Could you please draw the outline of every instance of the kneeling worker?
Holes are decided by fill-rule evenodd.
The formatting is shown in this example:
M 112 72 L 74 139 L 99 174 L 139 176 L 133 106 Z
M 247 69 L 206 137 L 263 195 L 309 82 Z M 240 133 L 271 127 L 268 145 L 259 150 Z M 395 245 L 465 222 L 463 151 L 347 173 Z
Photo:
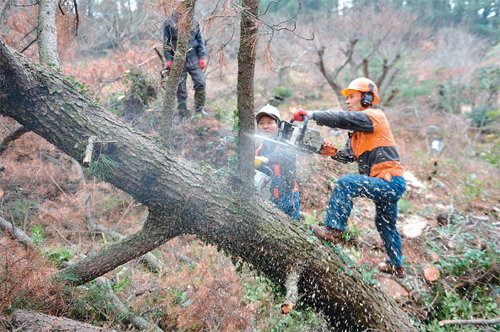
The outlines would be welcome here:
M 366 197 L 374 201 L 376 209 L 375 218 L 375 224 L 383 242 L 389 260 L 377 266 L 380 271 L 393 274 L 401 278 L 405 276 L 402 257 L 402 248 L 400 235 L 396 227 L 397 211 L 397 203 L 406 189 L 406 182 L 402 175 L 404 171 L 388 121 L 383 111 L 372 107 L 380 101 L 378 88 L 374 82 L 364 77 L 353 80 L 341 93 L 347 98 L 346 102 L 348 111 L 333 111 L 311 112 L 300 110 L 294 113 L 292 119 L 296 121 L 303 121 L 302 116 L 306 116 L 316 121 L 320 125 L 351 130 L 344 149 L 338 150 L 333 159 L 344 163 L 357 161 L 360 175 L 345 175 L 339 178 L 333 190 L 327 209 L 327 215 L 323 226 L 313 226 L 312 230 L 316 236 L 326 241 L 334 243 L 340 242 L 353 205 L 353 197 Z
M 272 169 L 270 192 L 272 202 L 285 213 L 296 220 L 300 221 L 299 211 L 300 207 L 300 197 L 298 187 L 296 181 L 296 156 L 294 151 L 280 144 L 271 141 L 263 140 L 256 149 L 255 156 L 255 168 L 266 166 Z M 281 119 L 278 109 L 270 105 L 264 105 L 256 115 L 257 127 L 258 133 L 273 139 L 277 138 L 278 131 Z

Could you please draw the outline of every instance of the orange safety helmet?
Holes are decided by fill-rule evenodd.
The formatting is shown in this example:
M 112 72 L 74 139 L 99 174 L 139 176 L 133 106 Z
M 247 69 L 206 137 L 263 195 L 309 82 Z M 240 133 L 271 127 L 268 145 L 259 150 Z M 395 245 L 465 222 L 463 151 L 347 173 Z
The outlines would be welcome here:
M 355 79 L 351 81 L 347 88 L 342 90 L 341 94 L 347 97 L 349 92 L 349 90 L 354 90 L 359 91 L 364 93 L 368 92 L 372 92 L 374 98 L 371 104 L 376 104 L 380 102 L 379 91 L 377 86 L 373 81 L 369 79 L 364 77 L 360 77 Z

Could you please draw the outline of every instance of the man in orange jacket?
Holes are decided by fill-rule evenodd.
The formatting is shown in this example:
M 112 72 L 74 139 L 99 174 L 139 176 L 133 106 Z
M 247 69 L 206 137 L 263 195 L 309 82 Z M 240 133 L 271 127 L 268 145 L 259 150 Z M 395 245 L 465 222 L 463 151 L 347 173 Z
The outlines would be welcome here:
M 346 175 L 339 178 L 332 193 L 327 209 L 327 215 L 323 226 L 313 226 L 312 230 L 317 237 L 326 241 L 334 243 L 340 242 L 353 205 L 352 199 L 356 197 L 367 197 L 374 201 L 376 208 L 375 223 L 389 257 L 388 261 L 379 265 L 379 271 L 393 274 L 401 278 L 405 276 L 402 258 L 402 249 L 400 235 L 396 227 L 397 211 L 397 203 L 406 189 L 406 183 L 403 177 L 404 171 L 388 121 L 382 110 L 373 108 L 372 104 L 377 104 L 380 100 L 378 88 L 374 82 L 367 78 L 362 77 L 354 80 L 341 93 L 347 98 L 346 103 L 349 111 L 333 111 L 311 112 L 300 110 L 293 114 L 292 119 L 296 121 L 302 121 L 302 117 L 306 116 L 316 121 L 319 125 L 350 130 L 349 135 L 345 148 L 329 154 L 333 159 L 344 163 L 357 161 L 360 175 Z M 333 146 L 326 144 L 327 149 L 335 151 Z

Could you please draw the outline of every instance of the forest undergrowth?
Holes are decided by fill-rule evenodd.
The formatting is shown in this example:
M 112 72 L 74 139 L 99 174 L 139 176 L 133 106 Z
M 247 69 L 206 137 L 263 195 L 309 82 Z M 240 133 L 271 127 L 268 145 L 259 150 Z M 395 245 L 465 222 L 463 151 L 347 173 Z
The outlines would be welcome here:
M 0 248 L 2 269 L 1 312 L 8 314 L 17 308 L 28 308 L 55 315 L 62 315 L 99 325 L 128 329 L 118 311 L 101 296 L 100 285 L 94 282 L 72 289 L 61 284 L 50 283 L 50 276 L 56 269 L 74 260 L 90 255 L 113 241 L 107 235 L 90 232 L 86 223 L 82 189 L 89 193 L 92 213 L 99 223 L 125 235 L 139 230 L 148 211 L 129 196 L 85 172 L 86 181 L 82 183 L 70 159 L 52 146 L 29 132 L 16 141 L 2 156 L 7 168 L 1 173 L 3 217 L 31 236 L 35 249 L 26 249 L 4 235 Z M 425 185 L 421 188 L 410 186 L 399 206 L 400 222 L 417 217 L 428 224 L 422 236 L 415 239 L 403 238 L 403 250 L 409 275 L 401 284 L 404 293 L 393 298 L 423 325 L 439 331 L 438 320 L 472 317 L 492 318 L 498 315 L 498 286 L 499 268 L 497 207 L 498 183 L 486 179 L 492 170 L 489 165 L 477 160 L 459 164 L 445 155 L 432 156 L 416 135 L 405 136 L 405 130 L 399 127 L 398 141 L 402 141 L 402 155 L 412 151 L 406 165 Z M 246 266 L 234 266 L 228 257 L 192 236 L 185 236 L 170 241 L 155 251 L 155 256 L 165 263 L 163 270 L 153 275 L 137 261 L 130 262 L 108 274 L 114 289 L 125 304 L 165 330 L 264 330 L 283 331 L 328 330 L 328 324 L 310 309 L 300 305 L 288 317 L 279 313 L 284 292 Z M 211 116 L 204 118 L 192 118 L 175 137 L 174 146 L 178 153 L 207 167 L 217 169 L 230 168 L 235 146 L 230 111 L 223 118 L 210 108 Z M 376 263 L 384 260 L 383 247 L 372 221 L 374 209 L 369 200 L 360 199 L 356 203 L 346 234 L 346 245 L 335 250 L 351 262 L 351 266 L 362 271 L 367 280 L 383 287 L 387 283 L 375 270 Z M 337 178 L 347 172 L 355 172 L 355 167 L 336 164 L 320 156 L 299 156 L 303 219 L 304 226 L 321 222 L 330 192 Z M 437 266 L 443 275 L 437 282 L 429 283 L 422 277 L 422 269 L 431 264 Z M 154 123 L 155 107 L 154 103 L 145 115 L 137 115 L 145 123 Z M 445 222 L 439 221 L 436 215 L 451 208 L 458 212 Z M 3 136 L 16 126 L 13 122 L 2 118 Z M 327 139 L 337 144 L 343 140 L 320 128 Z M 463 168 L 474 170 L 478 175 L 473 179 L 464 173 Z M 397 114 L 389 111 L 389 116 L 398 124 Z M 452 142 L 458 146 L 464 143 Z

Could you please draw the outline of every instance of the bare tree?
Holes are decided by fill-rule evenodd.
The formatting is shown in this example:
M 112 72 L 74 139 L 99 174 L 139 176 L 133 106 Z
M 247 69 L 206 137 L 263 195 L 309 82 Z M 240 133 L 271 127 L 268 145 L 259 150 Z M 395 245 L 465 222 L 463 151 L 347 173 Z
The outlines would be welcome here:
M 418 35 L 412 28 L 412 24 L 415 20 L 414 16 L 399 11 L 386 4 L 383 9 L 376 13 L 371 7 L 357 8 L 353 10 L 347 10 L 328 27 L 328 39 L 322 37 L 325 41 L 317 43 L 315 51 L 318 57 L 317 66 L 325 79 L 336 94 L 339 100 L 344 100 L 340 92 L 344 83 L 341 79 L 351 80 L 358 76 L 364 76 L 372 78 L 381 91 L 387 91 L 399 73 L 397 65 L 405 51 L 403 47 L 403 40 L 410 44 Z M 329 70 L 325 53 L 328 48 L 326 43 L 332 44 L 332 31 L 336 32 L 337 37 L 341 42 L 338 53 L 333 57 L 337 60 L 333 70 Z M 382 102 L 387 102 L 399 91 L 395 88 L 388 93 L 386 98 L 382 98 Z M 347 71 L 346 75 L 342 74 Z
M 194 11 L 196 0 L 187 0 L 177 5 L 177 7 L 173 10 L 178 12 L 178 38 L 171 70 L 168 74 L 167 84 L 163 98 L 163 113 L 160 128 L 160 134 L 164 146 L 169 148 L 172 135 L 173 134 L 172 127 L 175 116 L 176 94 L 186 58 L 190 36 L 190 34 L 193 24 Z M 175 14 L 171 10 L 170 16 Z
M 240 46 L 238 54 L 238 123 L 239 129 L 238 138 L 239 172 L 244 188 L 244 192 L 251 193 L 253 188 L 254 164 L 254 141 L 251 135 L 254 129 L 254 80 L 256 53 L 258 38 L 258 23 L 256 19 L 259 9 L 259 0 L 244 0 L 242 3 L 244 10 L 241 15 L 241 19 Z
M 40 0 L 39 3 L 38 30 L 39 57 L 41 63 L 54 65 L 58 68 L 60 67 L 60 63 L 57 44 L 56 14 L 58 4 L 58 0 Z

